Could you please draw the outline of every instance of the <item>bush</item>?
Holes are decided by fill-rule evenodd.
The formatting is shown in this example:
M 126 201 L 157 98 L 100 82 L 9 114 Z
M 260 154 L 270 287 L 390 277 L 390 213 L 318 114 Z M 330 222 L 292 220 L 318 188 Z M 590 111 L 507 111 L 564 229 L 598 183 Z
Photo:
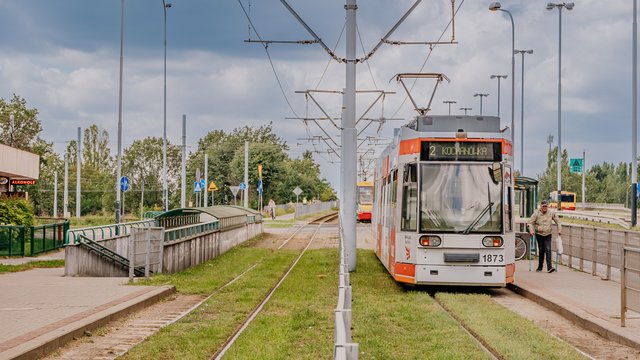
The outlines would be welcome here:
M 34 221 L 33 208 L 30 202 L 19 198 L 0 198 L 0 225 L 33 226 Z

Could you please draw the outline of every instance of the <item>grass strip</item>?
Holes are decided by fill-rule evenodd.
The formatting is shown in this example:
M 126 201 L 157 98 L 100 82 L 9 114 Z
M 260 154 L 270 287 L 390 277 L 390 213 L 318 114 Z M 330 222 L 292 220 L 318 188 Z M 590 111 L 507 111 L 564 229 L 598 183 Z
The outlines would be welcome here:
M 493 301 L 489 295 L 483 294 L 471 294 L 437 293 L 436 297 L 444 306 L 455 314 L 468 328 L 501 354 L 506 359 L 584 359 L 586 358 L 567 344 L 553 337 L 542 330 L 531 321 L 507 309 Z
M 293 227 L 296 223 L 296 220 L 294 219 L 279 220 L 275 219 L 277 220 L 267 220 L 265 221 L 265 225 L 271 228 L 289 228 Z
M 6 265 L 0 264 L 0 273 L 7 273 L 24 271 L 29 270 L 36 268 L 51 268 L 64 267 L 64 260 L 43 260 L 39 261 L 33 261 L 21 264 L 15 265 Z
M 307 251 L 261 312 L 227 352 L 224 358 L 235 359 L 312 359 L 331 358 L 333 351 L 334 311 L 337 301 L 338 275 L 338 265 L 339 261 L 337 249 L 319 249 Z
M 351 275 L 353 291 L 353 341 L 359 343 L 359 359 L 489 359 L 489 357 L 474 340 L 470 339 L 464 330 L 439 307 L 426 291 L 402 286 L 392 279 L 379 261 L 373 251 L 365 250 L 358 250 L 357 271 Z
M 122 359 L 208 359 L 224 342 L 259 303 L 262 298 L 275 284 L 296 256 L 298 252 L 282 250 L 264 258 L 258 266 L 231 285 L 223 289 L 191 313 L 179 321 L 162 329 L 124 355 Z M 243 247 L 232 253 L 230 252 L 204 265 L 188 270 L 191 274 L 176 274 L 175 284 L 181 287 L 183 292 L 204 293 L 212 291 L 229 280 L 217 281 L 212 279 L 226 278 L 230 280 L 246 269 L 238 263 L 234 263 L 235 258 L 246 262 L 247 257 L 256 257 L 255 249 Z M 235 266 L 231 274 L 227 274 L 228 266 Z

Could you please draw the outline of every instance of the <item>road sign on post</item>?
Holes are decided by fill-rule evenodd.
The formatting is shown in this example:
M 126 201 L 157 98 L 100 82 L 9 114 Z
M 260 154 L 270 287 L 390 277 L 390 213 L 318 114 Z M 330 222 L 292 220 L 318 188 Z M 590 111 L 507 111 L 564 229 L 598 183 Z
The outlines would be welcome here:
M 299 195 L 303 192 L 299 187 L 296 187 L 293 191 L 293 192 L 296 196 L 296 215 L 293 217 L 297 217 L 298 199 Z
M 240 187 L 238 186 L 229 186 L 229 187 L 231 191 L 234 196 L 234 205 L 236 205 L 236 198 L 238 191 L 239 193 Z
M 573 173 L 582 173 L 583 161 L 583 159 L 581 158 L 574 158 L 570 159 L 570 172 Z
M 199 181 L 195 181 L 194 184 L 194 192 L 197 193 L 201 192 L 202 190 L 201 182 Z

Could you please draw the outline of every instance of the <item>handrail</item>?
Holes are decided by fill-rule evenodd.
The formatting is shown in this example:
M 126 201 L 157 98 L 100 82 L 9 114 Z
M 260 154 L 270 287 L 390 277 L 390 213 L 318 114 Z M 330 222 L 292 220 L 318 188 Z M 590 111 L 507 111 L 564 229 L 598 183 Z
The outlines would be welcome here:
M 626 315 L 627 309 L 640 312 L 640 308 L 629 308 L 627 305 L 627 292 L 633 292 L 640 296 L 640 288 L 633 287 L 627 285 L 627 272 L 629 271 L 634 273 L 640 275 L 640 268 L 629 267 L 627 261 L 627 253 L 635 253 L 640 255 L 640 248 L 638 248 L 623 246 L 622 250 L 621 259 L 621 308 L 621 327 L 625 327 Z M 634 305 L 638 305 L 637 303 Z
M 165 243 L 172 242 L 183 238 L 192 236 L 206 232 L 211 232 L 219 230 L 220 221 L 216 220 L 211 222 L 196 224 L 188 225 L 176 228 L 165 230 L 164 235 L 164 239 Z
M 339 273 L 338 304 L 334 311 L 335 315 L 334 346 L 334 359 L 341 360 L 358 360 L 358 343 L 353 343 L 351 331 L 352 319 L 352 288 L 350 284 L 347 255 L 342 234 L 342 223 L 340 218 L 339 233 L 339 248 L 340 258 Z
M 128 234 L 131 228 L 138 227 L 150 227 L 154 226 L 154 219 L 146 220 L 116 224 L 104 225 L 84 228 L 68 230 L 65 236 L 65 244 L 74 244 L 77 240 L 79 235 L 83 235 L 92 240 L 98 240 L 96 237 L 98 230 L 100 235 L 100 239 L 104 239 L 106 231 L 108 231 L 108 237 L 111 238 L 115 236 Z
M 83 245 L 96 252 L 100 256 L 107 258 L 121 266 L 122 268 L 127 269 L 129 268 L 130 260 L 127 258 L 100 244 L 97 242 L 81 234 L 79 234 L 76 240 L 79 244 Z M 133 270 L 137 276 L 144 276 L 145 272 L 144 267 L 137 267 Z

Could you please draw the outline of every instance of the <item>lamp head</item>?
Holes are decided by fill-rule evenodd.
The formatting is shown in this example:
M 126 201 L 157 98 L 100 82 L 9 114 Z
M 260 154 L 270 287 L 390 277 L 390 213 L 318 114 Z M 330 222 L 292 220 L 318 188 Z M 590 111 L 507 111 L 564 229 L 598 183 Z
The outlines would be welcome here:
M 572 10 L 575 5 L 574 3 L 567 3 L 564 5 L 567 10 Z
M 533 54 L 533 50 L 531 49 L 529 50 L 524 51 L 528 54 Z
M 497 2 L 492 2 L 489 6 L 489 10 L 492 11 L 496 11 L 501 9 L 501 5 L 500 2 L 499 2 L 495 1 Z
M 548 10 L 553 10 L 557 5 L 553 3 L 547 3 L 546 8 Z
M 166 3 L 165 6 L 165 8 L 171 8 L 172 6 L 172 4 L 170 3 Z

